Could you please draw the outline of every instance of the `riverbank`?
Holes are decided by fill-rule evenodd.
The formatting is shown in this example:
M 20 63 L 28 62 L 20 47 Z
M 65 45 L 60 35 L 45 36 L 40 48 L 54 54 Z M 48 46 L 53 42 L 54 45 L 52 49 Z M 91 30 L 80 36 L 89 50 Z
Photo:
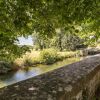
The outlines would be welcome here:
M 6 62 L 2 61 L 2 63 L 0 63 L 1 64 L 0 67 L 0 74 L 5 74 L 9 72 L 10 71 L 12 71 L 22 69 L 26 69 L 31 66 L 31 67 L 35 67 L 40 64 L 45 65 L 50 65 L 55 63 L 59 61 L 61 61 L 67 58 L 70 58 L 78 56 L 82 56 L 82 54 L 78 51 L 72 51 L 60 52 L 54 49 L 45 49 L 41 51 L 37 51 L 33 50 L 31 52 L 27 52 L 26 54 L 21 57 L 16 59 L 13 63 L 10 64 Z
M 54 64 L 50 65 L 46 65 L 40 64 L 36 66 L 38 67 L 30 67 L 32 66 L 28 67 L 26 68 L 28 69 L 18 69 L 20 70 L 10 72 L 7 74 L 0 75 L 0 88 L 4 87 L 5 86 L 10 85 L 14 83 L 16 83 L 20 81 L 25 80 L 32 77 L 39 75 L 44 73 L 49 72 L 62 67 L 69 64 L 79 61 L 85 58 L 76 57 L 78 58 L 75 57 L 73 58 L 68 58 L 61 61 L 55 62 Z
M 60 52 L 55 49 L 51 49 L 52 48 L 48 49 L 45 49 L 41 51 L 39 51 L 31 50 L 31 52 L 27 52 L 26 54 L 21 57 L 16 59 L 13 63 L 10 64 L 5 62 L 0 63 L 1 64 L 0 67 L 0 74 L 5 74 L 9 72 L 9 71 L 13 71 L 21 69 L 28 69 L 28 67 L 35 67 L 39 65 L 39 64 L 46 65 L 50 65 L 55 63 L 59 61 L 61 61 L 67 58 L 79 57 L 88 56 L 90 54 L 96 54 L 100 52 L 97 50 L 98 51 L 92 50 L 91 49 L 89 50 L 86 49 L 84 50 L 70 51 Z
M 25 67 L 31 66 L 35 67 L 39 64 L 47 65 L 54 64 L 54 63 L 62 60 L 67 58 L 78 57 L 83 56 L 82 52 L 78 51 L 72 51 L 60 52 L 54 49 L 45 49 L 41 51 L 34 51 L 34 50 L 29 53 L 29 52 L 24 55 L 22 55 L 24 56 L 15 60 L 15 64 L 22 68 L 27 68 Z

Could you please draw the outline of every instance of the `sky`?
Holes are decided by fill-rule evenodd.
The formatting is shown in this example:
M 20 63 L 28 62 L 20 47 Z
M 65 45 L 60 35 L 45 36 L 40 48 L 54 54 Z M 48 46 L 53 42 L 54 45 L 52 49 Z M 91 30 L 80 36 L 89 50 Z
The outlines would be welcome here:
M 19 39 L 19 43 L 17 44 L 22 45 L 33 45 L 32 37 L 30 36 L 28 36 L 28 38 L 21 37 L 17 38 Z

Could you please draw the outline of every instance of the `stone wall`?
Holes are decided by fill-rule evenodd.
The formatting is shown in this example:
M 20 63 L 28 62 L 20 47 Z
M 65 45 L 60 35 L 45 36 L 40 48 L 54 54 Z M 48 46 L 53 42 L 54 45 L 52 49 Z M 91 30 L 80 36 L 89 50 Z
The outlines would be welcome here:
M 10 85 L 6 87 L 0 89 L 0 100 L 93 100 L 93 96 L 95 95 L 95 91 L 96 91 L 100 83 L 100 55 L 98 55 L 93 57 L 87 58 L 86 59 L 69 65 L 63 66 L 63 67 L 47 73 L 34 77 L 12 85 Z

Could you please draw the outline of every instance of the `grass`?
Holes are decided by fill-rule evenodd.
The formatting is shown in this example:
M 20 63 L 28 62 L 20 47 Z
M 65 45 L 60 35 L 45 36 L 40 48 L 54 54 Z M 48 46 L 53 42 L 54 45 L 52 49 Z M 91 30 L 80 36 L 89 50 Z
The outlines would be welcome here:
M 60 52 L 56 51 L 58 50 L 52 49 L 43 49 L 45 50 L 39 51 L 32 50 L 30 53 L 28 52 L 20 58 L 19 58 L 15 60 L 15 65 L 16 63 L 19 67 L 23 68 L 21 67 L 30 66 L 36 66 L 38 64 L 52 64 L 56 62 L 64 59 L 67 58 L 76 57 L 74 56 L 80 55 L 80 52 L 78 51 L 74 51 Z

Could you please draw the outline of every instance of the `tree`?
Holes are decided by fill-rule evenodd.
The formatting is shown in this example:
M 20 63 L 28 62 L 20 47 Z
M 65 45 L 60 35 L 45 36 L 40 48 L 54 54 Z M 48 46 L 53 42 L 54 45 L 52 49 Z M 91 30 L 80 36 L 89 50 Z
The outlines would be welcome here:
M 83 45 L 84 47 L 84 41 L 77 36 L 78 35 L 74 33 L 76 32 L 72 33 L 70 33 L 74 31 L 66 31 L 63 29 L 57 29 L 57 31 L 55 35 L 51 38 L 46 38 L 48 37 L 41 36 L 41 34 L 34 34 L 33 37 L 34 44 L 37 48 L 38 49 L 51 48 L 55 48 L 61 51 L 66 50 L 76 50 L 79 45 Z
M 50 43 L 50 39 L 48 38 L 46 37 L 48 36 L 38 33 L 33 33 L 32 35 L 33 41 L 33 43 L 35 47 L 33 48 L 37 49 L 41 49 L 40 50 L 47 48 L 49 48 Z
M 20 36 L 27 36 L 35 31 L 37 33 L 49 36 L 52 36 L 55 31 L 56 28 L 60 28 L 65 27 L 68 31 L 70 27 L 70 26 L 81 25 L 82 25 L 83 22 L 84 24 L 89 23 L 89 30 L 98 32 L 96 33 L 99 37 L 100 29 L 99 23 L 100 21 L 100 1 L 98 0 L 0 0 L 0 39 L 1 37 L 0 44 L 0 53 L 1 57 L 0 58 L 2 58 L 2 54 L 9 54 L 18 55 L 20 50 L 22 51 L 15 43 L 16 40 L 17 42 L 17 37 Z M 13 49 L 15 52 L 12 53 Z M 16 54 L 16 50 L 18 51 Z

